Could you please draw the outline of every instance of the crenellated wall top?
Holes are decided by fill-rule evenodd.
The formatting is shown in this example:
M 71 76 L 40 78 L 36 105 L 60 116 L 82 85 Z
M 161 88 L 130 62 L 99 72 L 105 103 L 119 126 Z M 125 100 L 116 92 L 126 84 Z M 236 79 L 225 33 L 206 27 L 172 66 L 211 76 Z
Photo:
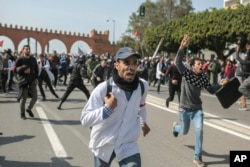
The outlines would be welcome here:
M 54 30 L 50 29 L 49 31 L 46 27 L 45 29 L 41 28 L 40 29 L 36 27 L 35 28 L 26 26 L 25 27 L 21 25 L 21 26 L 16 25 L 14 26 L 11 24 L 9 24 L 9 25 L 5 23 L 4 26 L 1 22 L 0 24 L 0 27 L 11 29 L 22 30 L 34 31 L 39 32 L 49 33 L 63 35 L 77 36 L 84 37 L 88 37 L 92 38 L 90 37 L 101 36 L 109 36 L 109 30 L 105 30 L 104 32 L 100 31 L 98 32 L 97 30 L 93 29 L 90 31 L 90 34 L 88 34 L 77 32 L 79 33 L 74 32 L 58 30 Z

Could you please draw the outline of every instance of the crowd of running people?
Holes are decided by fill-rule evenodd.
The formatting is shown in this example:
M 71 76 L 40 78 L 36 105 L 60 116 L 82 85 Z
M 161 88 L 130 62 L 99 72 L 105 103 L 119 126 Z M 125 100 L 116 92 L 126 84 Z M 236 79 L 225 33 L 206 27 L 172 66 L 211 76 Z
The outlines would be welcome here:
M 157 93 L 160 93 L 160 88 L 162 84 L 168 84 L 171 88 L 169 92 L 169 96 L 166 100 L 166 106 L 169 107 L 169 102 L 173 100 L 175 92 L 177 92 L 179 101 L 181 78 L 175 66 L 174 57 L 167 57 L 163 55 L 159 55 L 154 57 L 149 56 L 145 56 L 139 59 L 138 63 L 137 72 L 139 76 L 147 81 L 150 86 L 155 86 Z M 42 88 L 43 81 L 53 95 L 57 98 L 59 97 L 56 93 L 58 82 L 67 87 L 69 77 L 73 66 L 76 62 L 77 58 L 82 55 L 74 54 L 67 54 L 63 53 L 59 54 L 54 50 L 51 54 L 30 54 L 36 58 L 38 64 L 44 61 L 40 60 L 47 60 L 39 66 L 45 66 L 46 68 L 39 73 L 39 84 L 38 84 L 42 100 L 46 100 L 46 96 L 43 87 Z M 209 79 L 210 83 L 213 85 L 217 83 L 224 78 L 229 79 L 233 77 L 237 77 L 241 83 L 247 78 L 250 72 L 247 67 L 241 67 L 246 65 L 249 54 L 249 46 L 247 43 L 245 58 L 238 57 L 238 59 L 234 58 L 233 60 L 229 59 L 223 60 L 217 59 L 215 55 L 211 55 L 211 59 L 203 60 L 202 64 L 202 68 L 204 72 Z M 83 68 L 83 79 L 85 79 L 87 83 L 91 83 L 95 87 L 102 82 L 110 77 L 113 69 L 115 60 L 114 55 L 107 53 L 101 55 L 97 55 L 93 53 L 85 54 L 86 58 Z M 14 90 L 13 84 L 17 82 L 16 77 L 15 66 L 16 60 L 23 54 L 20 52 L 13 52 L 10 48 L 0 53 L 0 93 L 6 93 Z M 238 110 L 247 110 L 246 98 L 243 95 L 240 100 L 241 106 Z M 194 55 L 186 55 L 185 63 L 188 65 L 190 59 Z

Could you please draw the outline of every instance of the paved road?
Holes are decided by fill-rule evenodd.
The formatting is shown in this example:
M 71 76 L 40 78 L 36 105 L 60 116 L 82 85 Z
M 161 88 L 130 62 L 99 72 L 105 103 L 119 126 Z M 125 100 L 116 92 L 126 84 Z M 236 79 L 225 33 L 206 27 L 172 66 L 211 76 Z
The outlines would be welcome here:
M 48 97 L 46 102 L 38 101 L 34 109 L 35 118 L 24 120 L 20 119 L 19 114 L 19 105 L 16 101 L 14 92 L 7 94 L 0 93 L 0 132 L 4 132 L 0 139 L 0 167 L 45 167 L 49 166 L 56 167 L 89 167 L 93 166 L 93 157 L 88 148 L 90 130 L 81 126 L 79 120 L 82 108 L 86 102 L 86 98 L 83 93 L 76 89 L 62 106 L 63 110 L 57 110 L 58 100 L 54 98 L 49 91 L 45 91 Z M 139 140 L 143 167 L 164 167 L 168 166 L 175 167 L 184 167 L 195 166 L 192 162 L 193 154 L 194 133 L 191 127 L 190 133 L 184 136 L 181 135 L 176 138 L 172 136 L 172 122 L 177 120 L 177 107 L 176 100 L 170 104 L 170 108 L 165 107 L 165 99 L 168 95 L 167 90 L 167 86 L 163 86 L 160 94 L 155 93 L 156 87 L 150 87 L 149 93 L 147 98 L 148 122 L 151 128 L 150 134 L 146 137 L 140 136 Z M 229 154 L 230 150 L 250 150 L 250 111 L 238 111 L 239 104 L 236 103 L 228 109 L 223 109 L 215 97 L 204 92 L 203 96 L 205 117 L 204 138 L 204 160 L 209 167 L 229 167 Z M 61 96 L 65 90 L 65 86 L 59 85 L 57 92 Z M 112 167 L 118 167 L 117 162 L 113 162 Z M 88 88 L 92 89 L 91 85 L 87 84 Z

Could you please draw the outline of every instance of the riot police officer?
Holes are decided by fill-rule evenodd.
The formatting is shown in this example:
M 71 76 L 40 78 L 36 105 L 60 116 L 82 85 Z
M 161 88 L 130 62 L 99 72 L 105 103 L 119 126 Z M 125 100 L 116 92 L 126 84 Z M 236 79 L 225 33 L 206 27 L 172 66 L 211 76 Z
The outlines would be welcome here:
M 71 78 L 70 76 L 70 81 L 69 83 L 66 91 L 62 97 L 59 106 L 58 105 L 57 109 L 61 109 L 61 106 L 64 101 L 66 101 L 66 100 L 69 95 L 73 90 L 75 87 L 79 88 L 86 96 L 88 100 L 90 96 L 90 94 L 88 90 L 84 84 L 83 81 L 84 67 L 86 60 L 86 55 L 80 55 L 76 63 L 73 65 L 72 69 Z

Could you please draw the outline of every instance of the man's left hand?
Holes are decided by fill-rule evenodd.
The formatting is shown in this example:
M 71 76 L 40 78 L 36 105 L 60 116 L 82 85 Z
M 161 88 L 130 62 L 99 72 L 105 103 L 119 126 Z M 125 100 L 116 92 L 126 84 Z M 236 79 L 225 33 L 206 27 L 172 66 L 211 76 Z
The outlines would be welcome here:
M 228 82 L 228 80 L 226 79 L 221 79 L 220 84 L 220 85 L 225 86 Z
M 143 123 L 141 127 L 143 132 L 143 136 L 145 137 L 150 131 L 150 129 L 146 123 Z

